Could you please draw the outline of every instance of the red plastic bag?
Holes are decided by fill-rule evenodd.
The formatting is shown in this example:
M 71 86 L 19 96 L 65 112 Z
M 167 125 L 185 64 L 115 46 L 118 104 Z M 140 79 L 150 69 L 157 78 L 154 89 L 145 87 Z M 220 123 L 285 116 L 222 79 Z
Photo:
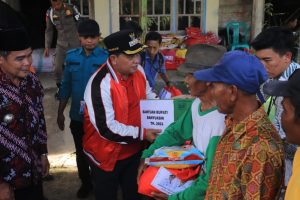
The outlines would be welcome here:
M 138 190 L 139 193 L 142 194 L 152 197 L 151 193 L 154 192 L 160 192 L 160 191 L 151 185 L 151 183 L 155 177 L 159 169 L 158 167 L 149 166 L 144 172 L 141 176 L 139 181 Z M 199 166 L 195 167 L 194 167 L 182 169 L 167 169 L 168 171 L 181 180 L 185 182 L 186 181 L 195 179 L 198 175 L 200 171 L 201 167 Z
M 216 34 L 212 32 L 202 33 L 200 29 L 196 30 L 198 29 L 194 27 L 189 27 L 185 29 L 188 37 L 184 42 L 187 47 L 191 46 L 195 44 L 219 44 L 221 40 L 220 39 Z
M 169 87 L 167 86 L 166 86 L 160 90 L 159 94 L 159 98 L 162 99 L 169 99 L 173 97 L 182 95 L 182 92 L 174 86 Z
M 196 27 L 187 27 L 186 29 L 186 33 L 188 37 L 191 37 L 200 35 L 202 31 L 201 30 L 200 28 Z
M 182 92 L 174 86 L 169 86 L 171 87 L 165 86 L 164 89 L 169 92 L 171 93 L 171 97 L 179 96 L 182 95 Z
M 154 192 L 160 192 L 160 191 L 151 185 L 151 183 L 157 173 L 159 168 L 157 167 L 153 167 L 151 166 L 147 168 L 140 177 L 138 187 L 138 193 L 146 195 L 152 197 L 151 193 Z

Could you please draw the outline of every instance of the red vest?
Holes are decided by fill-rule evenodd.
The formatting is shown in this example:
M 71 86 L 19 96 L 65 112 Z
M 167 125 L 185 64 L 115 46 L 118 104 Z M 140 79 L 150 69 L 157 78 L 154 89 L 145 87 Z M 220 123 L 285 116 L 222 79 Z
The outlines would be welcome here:
M 101 135 L 90 121 L 89 113 L 87 108 L 85 108 L 84 115 L 84 129 L 85 133 L 83 137 L 83 148 L 85 153 L 90 159 L 96 165 L 103 170 L 107 171 L 111 171 L 113 170 L 117 160 L 121 160 L 129 157 L 139 152 L 142 148 L 142 142 L 138 140 L 133 143 L 129 144 L 123 144 L 108 140 Z M 128 126 L 128 116 L 130 112 L 128 109 L 128 98 L 126 89 L 122 85 L 116 81 L 112 77 L 109 85 L 111 94 L 112 104 L 114 109 L 115 115 L 115 120 Z M 139 99 L 146 99 L 146 80 L 144 75 L 138 70 L 132 75 L 133 80 L 133 84 L 136 94 Z M 140 125 L 140 115 L 136 117 Z M 97 88 L 100 89 L 100 86 Z M 99 70 L 101 70 L 102 66 Z

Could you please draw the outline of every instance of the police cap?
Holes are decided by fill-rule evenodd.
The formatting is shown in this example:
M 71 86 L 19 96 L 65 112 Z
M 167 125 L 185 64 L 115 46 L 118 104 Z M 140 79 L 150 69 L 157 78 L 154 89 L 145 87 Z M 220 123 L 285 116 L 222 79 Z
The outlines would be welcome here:
M 80 20 L 78 27 L 78 32 L 79 36 L 99 36 L 100 34 L 100 29 L 98 23 L 94 20 L 90 19 L 86 19 L 81 21 Z
M 136 38 L 135 33 L 131 30 L 123 30 L 121 31 L 120 31 L 113 33 L 105 38 L 104 37 L 104 42 L 110 55 L 113 54 L 124 53 L 129 55 L 134 54 L 140 53 L 146 46 L 140 43 L 139 41 L 140 40 Z

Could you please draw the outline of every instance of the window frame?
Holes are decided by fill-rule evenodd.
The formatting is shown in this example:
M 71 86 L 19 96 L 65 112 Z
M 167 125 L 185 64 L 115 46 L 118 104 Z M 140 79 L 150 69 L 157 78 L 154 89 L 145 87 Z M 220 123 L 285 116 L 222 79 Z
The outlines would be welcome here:
M 160 14 L 156 14 L 155 11 L 155 5 L 156 1 L 155 0 L 151 0 L 152 2 L 152 13 L 150 14 L 149 15 L 147 11 L 147 18 L 157 18 L 157 31 L 161 33 L 168 33 L 172 32 L 172 10 L 171 12 L 172 4 L 172 0 L 169 0 L 170 2 L 170 13 L 166 13 L 166 2 L 167 0 L 159 0 L 163 2 L 163 6 L 162 11 L 164 12 Z M 161 30 L 160 25 L 161 27 L 161 19 L 164 17 L 169 17 L 169 26 L 170 26 L 168 30 Z M 149 0 L 145 0 L 147 1 Z
M 182 4 L 184 5 L 183 12 L 184 13 L 179 14 L 179 10 L 177 9 L 176 24 L 176 28 L 177 32 L 181 32 L 185 30 L 180 30 L 178 29 L 179 25 L 179 17 L 188 17 L 188 27 L 192 25 L 192 17 L 199 17 L 200 19 L 200 24 L 199 28 L 203 27 L 202 26 L 201 22 L 202 18 L 202 14 L 203 0 L 192 0 L 194 4 L 193 7 L 193 13 L 186 13 L 186 1 L 188 0 L 181 0 L 185 2 Z M 200 13 L 196 13 L 196 3 L 199 2 L 200 2 Z M 178 8 L 179 2 L 180 0 L 176 0 L 177 2 L 177 8 Z
M 133 17 L 134 17 L 139 19 L 139 23 L 143 28 L 147 27 L 148 30 L 147 19 L 149 17 L 156 17 L 158 18 L 157 25 L 157 31 L 163 34 L 167 33 L 184 34 L 185 30 L 178 30 L 179 25 L 178 21 L 179 17 L 186 16 L 188 17 L 188 26 L 191 26 L 192 17 L 199 17 L 200 19 L 200 28 L 202 28 L 204 23 L 203 24 L 204 14 L 204 1 L 206 0 L 192 0 L 194 4 L 193 9 L 194 13 L 190 14 L 186 14 L 186 13 L 179 14 L 178 11 L 179 0 L 170 0 L 170 14 L 165 14 L 166 9 L 165 7 L 166 3 L 165 1 L 167 0 L 160 0 L 163 1 L 163 14 L 155 14 L 155 0 L 152 0 L 152 14 L 148 14 L 147 12 L 147 1 L 149 0 L 140 0 L 138 1 L 139 5 L 139 14 L 134 14 L 132 13 L 133 7 L 133 2 L 138 2 L 135 0 L 131 0 L 131 14 L 127 15 L 123 15 L 122 11 L 121 13 L 123 3 L 122 5 L 123 0 L 119 0 L 120 9 L 119 12 L 119 18 L 127 17 L 129 19 Z M 170 29 L 168 30 L 160 30 L 160 23 L 161 17 L 165 17 L 164 16 L 170 17 Z M 196 13 L 196 6 L 197 2 L 200 2 L 200 13 Z M 186 1 L 188 0 L 183 0 L 184 2 L 184 12 L 186 12 Z
M 93 15 L 91 11 L 95 9 L 92 7 L 91 7 L 93 4 L 93 0 L 78 0 L 80 1 L 79 6 L 77 6 L 78 9 L 81 17 L 86 18 L 93 17 Z M 88 14 L 86 15 L 83 14 L 83 1 L 86 1 L 88 5 Z M 73 0 L 67 0 L 68 5 L 69 4 L 73 4 L 72 1 Z
M 138 1 L 138 10 L 139 10 L 137 14 L 134 13 L 134 9 L 133 7 L 134 1 L 136 4 L 136 0 L 130 0 L 131 7 L 130 10 L 130 14 L 125 14 L 121 13 L 123 12 L 123 0 L 119 0 L 119 18 L 126 18 L 130 20 L 133 18 L 138 18 L 138 21 L 140 24 L 141 20 L 141 1 Z

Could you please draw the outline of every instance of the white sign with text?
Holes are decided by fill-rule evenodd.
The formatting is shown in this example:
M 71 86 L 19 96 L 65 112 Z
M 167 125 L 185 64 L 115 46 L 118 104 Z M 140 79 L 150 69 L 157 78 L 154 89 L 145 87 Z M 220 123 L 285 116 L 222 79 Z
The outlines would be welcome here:
M 155 129 L 162 129 L 162 131 L 170 124 L 175 121 L 174 120 L 174 105 L 173 100 L 141 100 L 140 102 L 141 120 L 141 124 L 142 128 Z

